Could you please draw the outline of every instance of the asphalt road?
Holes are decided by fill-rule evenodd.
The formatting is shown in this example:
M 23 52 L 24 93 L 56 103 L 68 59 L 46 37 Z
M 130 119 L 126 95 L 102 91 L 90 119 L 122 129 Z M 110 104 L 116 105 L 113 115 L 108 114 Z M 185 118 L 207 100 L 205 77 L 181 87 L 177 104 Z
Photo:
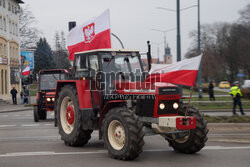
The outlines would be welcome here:
M 58 130 L 53 126 L 53 113 L 49 115 L 49 119 L 38 123 L 33 123 L 33 118 L 32 111 L 23 111 L 19 112 L 0 113 L 0 167 L 64 167 L 86 167 L 99 166 L 106 167 L 114 166 L 124 167 L 131 166 L 141 167 L 164 166 L 187 167 L 191 166 L 216 167 L 233 167 L 237 166 L 244 167 L 249 167 L 250 161 L 249 154 L 250 156 L 250 132 L 248 131 L 226 132 L 222 130 L 217 132 L 213 130 L 210 131 L 209 136 L 209 140 L 205 148 L 198 153 L 190 155 L 176 153 L 169 147 L 167 142 L 161 137 L 157 135 L 155 136 L 145 137 L 145 141 L 144 152 L 135 161 L 121 161 L 110 158 L 104 147 L 103 142 L 98 140 L 97 131 L 94 132 L 90 141 L 85 147 L 66 147 L 58 134 Z M 226 140 L 235 138 L 234 142 L 231 140 Z M 242 138 L 247 139 L 241 142 Z

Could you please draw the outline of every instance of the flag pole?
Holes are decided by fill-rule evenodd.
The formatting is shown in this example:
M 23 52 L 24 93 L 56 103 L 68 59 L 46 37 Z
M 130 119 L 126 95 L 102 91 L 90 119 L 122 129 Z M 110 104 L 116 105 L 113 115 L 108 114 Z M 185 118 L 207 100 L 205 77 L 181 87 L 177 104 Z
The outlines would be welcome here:
M 192 96 L 193 90 L 193 85 L 190 89 L 190 95 L 187 108 L 186 107 L 185 118 L 187 115 L 188 109 L 189 109 Z

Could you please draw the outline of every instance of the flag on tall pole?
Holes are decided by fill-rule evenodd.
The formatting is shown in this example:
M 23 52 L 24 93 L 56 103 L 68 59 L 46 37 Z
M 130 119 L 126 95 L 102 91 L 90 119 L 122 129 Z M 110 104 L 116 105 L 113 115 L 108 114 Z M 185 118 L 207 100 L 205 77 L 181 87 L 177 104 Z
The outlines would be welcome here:
M 23 71 L 22 70 L 22 75 L 25 76 L 26 75 L 30 75 L 30 67 L 28 66 L 27 65 Z
M 202 57 L 202 55 L 200 55 L 189 59 L 185 59 L 181 61 L 168 65 L 167 65 L 164 67 L 152 70 L 149 72 L 151 73 L 145 81 L 147 82 L 154 81 L 166 82 L 169 83 L 181 85 L 194 86 L 198 72 Z
M 74 60 L 74 55 L 77 51 L 78 52 L 90 50 L 107 48 L 111 48 L 111 40 L 110 23 L 110 19 L 109 10 L 107 10 L 97 17 L 94 18 L 88 21 L 81 25 L 78 25 L 71 30 L 67 36 L 66 43 L 69 53 L 69 60 Z

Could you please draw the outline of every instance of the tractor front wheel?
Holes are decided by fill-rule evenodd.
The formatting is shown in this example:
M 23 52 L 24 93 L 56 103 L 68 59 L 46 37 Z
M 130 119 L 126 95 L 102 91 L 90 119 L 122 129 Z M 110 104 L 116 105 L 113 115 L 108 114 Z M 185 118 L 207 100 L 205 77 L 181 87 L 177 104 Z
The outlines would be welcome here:
M 47 118 L 47 111 L 43 109 L 44 110 L 38 110 L 39 119 L 44 120 L 48 119 Z
M 196 128 L 191 130 L 188 130 L 187 132 L 179 134 L 174 134 L 171 136 L 166 137 L 166 138 L 168 141 L 170 146 L 177 152 L 185 153 L 190 154 L 195 153 L 199 151 L 204 147 L 207 140 L 207 135 L 208 131 L 207 126 L 207 122 L 204 118 L 204 115 L 199 112 L 199 110 L 193 107 L 189 107 L 187 116 L 192 116 L 196 117 Z M 179 112 L 179 114 L 184 116 L 187 108 L 187 105 L 183 104 Z
M 65 142 L 66 145 L 73 146 L 82 146 L 86 144 L 91 137 L 92 130 L 83 130 L 82 127 L 82 114 L 79 108 L 79 104 L 76 88 L 70 85 L 66 85 L 68 86 L 64 86 L 59 94 L 59 95 L 56 107 L 57 123 L 57 125 L 59 129 L 59 134 L 61 135 L 61 139 Z
M 105 145 L 107 148 L 109 153 L 112 157 L 116 159 L 127 160 L 132 160 L 139 156 L 139 155 L 142 151 L 142 148 L 144 144 L 144 140 L 143 139 L 144 135 L 142 123 L 139 121 L 137 116 L 131 111 L 124 107 L 118 107 L 110 110 L 105 117 L 102 128 Z
M 38 108 L 38 106 L 34 106 L 33 110 L 34 120 L 35 122 L 39 122 Z

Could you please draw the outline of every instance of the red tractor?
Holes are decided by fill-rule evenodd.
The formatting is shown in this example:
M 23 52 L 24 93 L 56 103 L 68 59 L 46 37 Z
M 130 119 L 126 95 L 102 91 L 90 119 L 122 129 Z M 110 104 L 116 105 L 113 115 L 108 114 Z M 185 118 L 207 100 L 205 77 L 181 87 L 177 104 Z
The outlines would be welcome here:
M 34 106 L 34 111 L 33 109 L 34 117 L 34 121 L 37 122 L 40 120 L 46 120 L 47 116 L 47 111 L 54 111 L 54 104 L 55 98 L 56 86 L 57 80 L 65 80 L 68 74 L 68 71 L 63 69 L 53 69 L 49 70 L 43 70 L 39 71 L 39 77 L 38 84 L 39 82 L 38 91 L 36 95 L 36 103 Z
M 183 103 L 180 95 L 178 91 L 178 87 L 172 84 L 164 83 L 148 83 L 144 82 L 147 75 L 144 71 L 139 51 L 106 49 L 87 51 L 86 52 L 76 53 L 72 70 L 71 79 L 59 81 L 57 81 L 56 94 L 56 106 L 55 113 L 56 117 L 55 122 L 59 129 L 59 134 L 66 145 L 73 146 L 83 146 L 90 140 L 93 130 L 99 130 L 99 139 L 103 139 L 106 147 L 110 155 L 115 159 L 128 160 L 136 159 L 142 151 L 144 143 L 144 134 L 148 135 L 159 134 L 166 139 L 174 150 L 178 152 L 190 154 L 200 151 L 204 146 L 207 140 L 207 121 L 204 120 L 204 116 L 195 108 Z M 150 63 L 150 56 L 148 56 L 149 61 Z

